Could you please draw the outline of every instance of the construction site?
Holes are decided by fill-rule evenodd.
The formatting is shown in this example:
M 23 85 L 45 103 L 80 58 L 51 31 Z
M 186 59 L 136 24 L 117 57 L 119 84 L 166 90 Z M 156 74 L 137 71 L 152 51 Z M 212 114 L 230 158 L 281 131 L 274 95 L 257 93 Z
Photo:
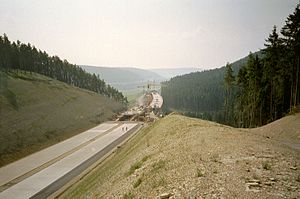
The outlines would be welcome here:
M 139 86 L 138 88 L 143 88 L 143 93 L 136 101 L 135 105 L 132 107 L 127 111 L 118 116 L 117 121 L 137 121 L 148 122 L 152 122 L 159 118 L 160 117 L 162 117 L 162 111 L 163 99 L 161 95 L 159 93 L 160 84 L 150 83 L 146 84 L 148 85 Z

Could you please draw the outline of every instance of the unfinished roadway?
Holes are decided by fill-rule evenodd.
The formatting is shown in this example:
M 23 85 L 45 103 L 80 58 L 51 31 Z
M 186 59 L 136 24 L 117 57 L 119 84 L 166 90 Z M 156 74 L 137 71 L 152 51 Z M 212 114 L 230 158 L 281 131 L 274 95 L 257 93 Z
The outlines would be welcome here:
M 45 198 L 52 194 L 72 179 L 81 173 L 110 152 L 118 145 L 140 128 L 140 123 L 134 122 L 107 122 L 57 144 L 0 168 L 0 198 L 16 198 Z

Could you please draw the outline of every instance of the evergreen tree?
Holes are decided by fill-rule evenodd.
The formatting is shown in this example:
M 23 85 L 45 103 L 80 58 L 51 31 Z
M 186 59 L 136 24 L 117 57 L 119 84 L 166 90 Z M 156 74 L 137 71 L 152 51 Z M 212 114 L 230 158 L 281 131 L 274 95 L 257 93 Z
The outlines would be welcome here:
M 288 74 L 291 80 L 291 85 L 290 89 L 291 95 L 290 105 L 291 107 L 295 107 L 300 101 L 300 85 L 299 74 L 300 76 L 300 71 L 299 67 L 300 63 L 300 11 L 300 4 L 298 4 L 293 14 L 290 14 L 287 19 L 285 24 L 282 29 L 281 32 L 284 37 L 283 39 L 284 43 L 287 48 L 287 53 L 285 57 L 289 60 L 292 60 L 286 62 L 290 64 L 289 65 Z
M 225 67 L 226 69 L 225 76 L 224 81 L 225 79 L 225 105 L 224 103 L 225 109 L 225 120 L 228 124 L 232 123 L 232 119 L 233 113 L 232 114 L 233 106 L 233 86 L 235 79 L 231 65 L 228 62 Z

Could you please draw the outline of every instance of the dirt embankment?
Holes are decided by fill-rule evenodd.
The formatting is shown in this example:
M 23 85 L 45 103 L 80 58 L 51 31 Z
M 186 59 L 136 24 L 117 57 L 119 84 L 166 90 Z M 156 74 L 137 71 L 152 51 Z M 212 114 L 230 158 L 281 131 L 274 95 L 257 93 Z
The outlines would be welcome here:
M 177 115 L 169 116 L 147 127 L 141 131 L 132 139 L 116 151 L 113 156 L 108 159 L 91 173 L 60 197 L 67 198 L 199 198 L 300 198 L 300 150 L 285 143 L 286 139 L 294 144 L 300 144 L 299 133 L 300 118 L 298 113 L 261 128 L 248 130 L 242 129 L 237 129 L 211 122 L 189 118 Z

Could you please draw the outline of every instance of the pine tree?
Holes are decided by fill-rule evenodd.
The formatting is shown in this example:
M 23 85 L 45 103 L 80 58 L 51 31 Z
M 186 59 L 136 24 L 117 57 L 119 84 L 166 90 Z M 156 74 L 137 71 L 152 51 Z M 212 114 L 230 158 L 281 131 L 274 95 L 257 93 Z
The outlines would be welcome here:
M 230 64 L 228 62 L 226 65 L 226 71 L 224 81 L 225 79 L 225 92 L 226 90 L 225 99 L 225 120 L 228 124 L 232 122 L 232 114 L 233 96 L 232 98 L 233 92 L 233 84 L 235 80 L 235 77 L 234 77 L 232 68 Z
M 281 31 L 282 35 L 284 36 L 283 40 L 287 48 L 287 51 L 288 59 L 293 61 L 290 64 L 289 75 L 291 79 L 291 96 L 290 105 L 291 107 L 295 107 L 300 101 L 300 79 L 299 81 L 300 71 L 299 67 L 300 63 L 300 4 L 298 4 L 294 12 L 294 13 L 289 15 L 284 26 Z
M 281 78 L 280 73 L 281 64 L 280 66 L 280 60 L 282 49 L 283 48 L 282 41 L 279 37 L 278 33 L 277 32 L 276 26 L 275 25 L 272 31 L 265 43 L 266 49 L 264 49 L 265 54 L 265 58 L 264 63 L 265 63 L 264 70 L 264 80 L 267 87 L 266 86 L 267 93 L 266 93 L 269 98 L 269 102 L 265 102 L 269 104 L 269 116 L 271 120 L 272 121 L 279 117 L 278 112 L 277 106 L 280 102 L 280 97 L 278 97 L 278 92 L 279 94 L 281 84 L 280 83 Z

